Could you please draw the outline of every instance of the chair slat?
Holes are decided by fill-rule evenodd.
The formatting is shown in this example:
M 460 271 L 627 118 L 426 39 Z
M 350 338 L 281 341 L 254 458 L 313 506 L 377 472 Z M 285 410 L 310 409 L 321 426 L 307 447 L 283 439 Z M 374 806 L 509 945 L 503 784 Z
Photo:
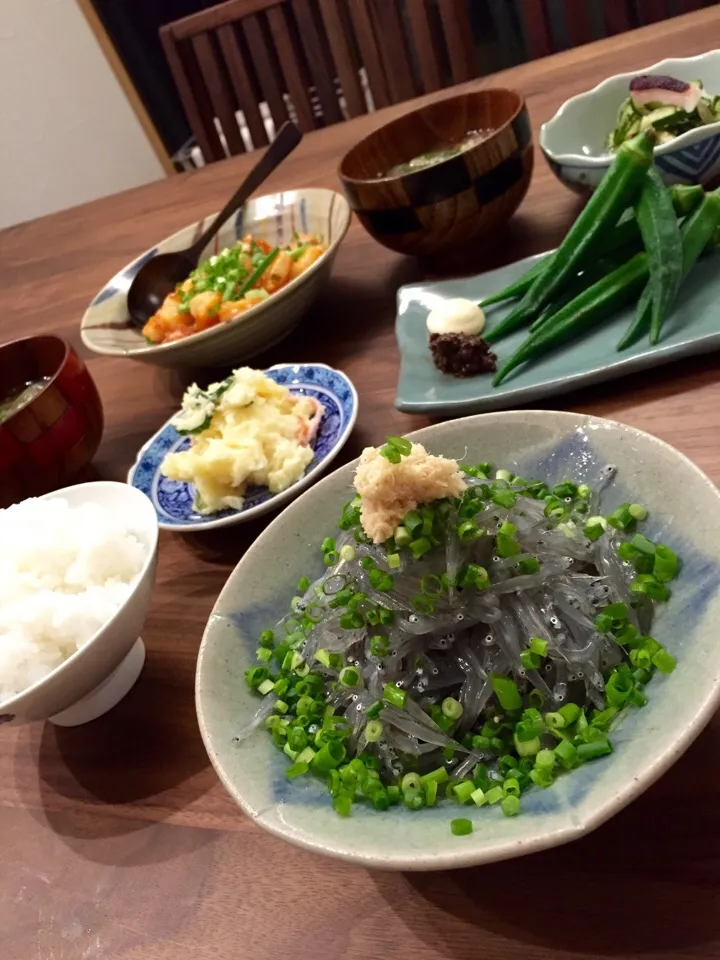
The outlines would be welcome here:
M 310 132 L 314 127 L 313 115 L 308 92 L 300 72 L 298 60 L 294 50 L 284 11 L 279 5 L 267 11 L 268 21 L 289 95 L 294 107 L 299 128 L 304 132 Z
M 361 116 L 367 112 L 366 105 L 353 53 L 351 49 L 338 0 L 319 0 L 320 9 L 329 44 L 341 85 L 349 117 Z
M 222 74 L 219 59 L 208 33 L 201 33 L 192 38 L 191 42 L 214 112 L 220 123 L 230 154 L 235 155 L 244 153 L 246 149 L 238 125 L 230 88 Z
M 290 0 L 307 60 L 310 72 L 322 110 L 323 118 L 326 124 L 338 122 L 342 119 L 335 86 L 334 73 L 325 49 L 321 41 L 314 18 L 312 6 L 308 0 Z
M 269 140 L 264 123 L 249 78 L 234 27 L 230 25 L 224 25 L 219 28 L 217 32 L 219 42 L 228 70 L 235 93 L 246 122 L 254 148 L 269 145 Z
M 645 25 L 662 20 L 671 15 L 665 0 L 636 0 L 637 11 L 641 24 Z
M 406 9 L 411 33 L 418 62 L 422 84 L 425 92 L 432 92 L 442 88 L 442 73 L 436 39 L 430 23 L 427 0 L 407 0 Z
M 439 4 L 439 10 L 449 57 L 452 78 L 454 83 L 461 83 L 477 77 L 477 67 L 470 20 L 468 13 L 467 0 L 442 0 Z
M 546 18 L 544 6 L 544 0 L 521 0 L 520 9 L 528 53 L 531 59 L 537 59 L 549 55 L 552 51 L 551 36 Z
M 374 104 L 376 108 L 383 108 L 391 103 L 384 74 L 380 60 L 369 11 L 365 0 L 348 0 L 348 5 L 363 64 L 366 70 Z
M 399 102 L 413 98 L 418 92 L 415 87 L 412 65 L 399 7 L 393 0 L 370 0 L 370 9 L 389 92 L 391 101 Z
M 603 16 L 606 27 L 609 34 L 617 34 L 629 31 L 632 27 L 629 6 L 633 0 L 604 0 L 603 5 Z
M 271 54 L 262 31 L 261 23 L 258 14 L 252 14 L 241 21 L 241 25 L 252 62 L 260 82 L 261 89 L 269 108 L 276 130 L 289 118 L 287 107 L 271 58 Z
M 223 159 L 226 155 L 212 119 L 212 112 L 207 94 L 202 85 L 192 85 L 181 54 L 172 32 L 172 28 L 170 24 L 160 29 L 161 42 L 188 120 L 194 136 L 207 163 Z
M 584 44 L 596 39 L 590 8 L 590 3 L 586 0 L 578 3 L 577 0 L 565 0 L 564 9 L 567 37 L 572 47 Z

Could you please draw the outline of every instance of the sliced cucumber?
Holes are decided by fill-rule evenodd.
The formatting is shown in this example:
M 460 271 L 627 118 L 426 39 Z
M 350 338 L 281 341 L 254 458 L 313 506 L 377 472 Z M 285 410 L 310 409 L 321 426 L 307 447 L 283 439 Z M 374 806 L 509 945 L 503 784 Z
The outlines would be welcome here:
M 209 427 L 217 405 L 215 400 L 204 393 L 195 383 L 185 394 L 181 411 L 173 417 L 171 423 L 181 435 L 195 434 L 201 432 Z
M 643 117 L 640 124 L 640 131 L 646 130 L 651 126 L 660 129 L 666 129 L 676 121 L 687 117 L 687 113 L 683 110 L 674 106 L 669 106 L 665 105 L 654 109 Z

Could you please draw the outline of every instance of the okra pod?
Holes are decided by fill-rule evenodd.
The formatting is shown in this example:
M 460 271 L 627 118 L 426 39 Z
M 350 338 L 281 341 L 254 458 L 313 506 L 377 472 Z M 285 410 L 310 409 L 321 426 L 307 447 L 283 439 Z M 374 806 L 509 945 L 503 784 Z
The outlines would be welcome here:
M 621 266 L 586 290 L 559 311 L 541 328 L 529 337 L 503 366 L 493 379 L 493 385 L 497 386 L 518 366 L 545 353 L 559 344 L 587 330 L 632 300 L 648 277 L 648 265 L 647 254 L 643 252 L 637 254 Z
M 518 305 L 497 327 L 486 334 L 486 339 L 492 343 L 532 321 L 562 288 L 597 252 L 626 209 L 634 203 L 642 187 L 652 162 L 655 135 L 651 128 L 620 147 L 607 173 L 548 264 L 547 269 L 541 272 Z

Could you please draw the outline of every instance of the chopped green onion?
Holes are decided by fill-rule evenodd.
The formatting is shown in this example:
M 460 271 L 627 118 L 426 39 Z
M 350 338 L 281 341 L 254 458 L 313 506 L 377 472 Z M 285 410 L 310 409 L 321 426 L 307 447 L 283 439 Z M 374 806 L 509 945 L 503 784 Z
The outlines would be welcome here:
M 407 696 L 406 691 L 389 682 L 384 685 L 383 692 L 383 698 L 393 705 L 401 709 L 404 708 Z
M 339 741 L 329 741 L 321 746 L 312 761 L 312 766 L 318 773 L 327 773 L 329 770 L 334 769 L 345 759 L 346 751 L 345 747 Z
M 525 649 L 520 652 L 520 659 L 523 667 L 527 670 L 535 670 L 541 665 L 541 658 L 530 649 Z
M 560 707 L 558 712 L 568 726 L 575 723 L 580 717 L 582 711 L 578 705 L 572 702 L 570 702 Z
M 371 637 L 369 643 L 370 654 L 377 657 L 383 657 L 388 655 L 390 647 L 388 638 L 379 634 Z
M 505 535 L 499 532 L 496 537 L 496 554 L 502 558 L 505 558 L 517 555 L 521 552 L 521 547 L 517 540 L 510 536 Z
M 412 607 L 420 613 L 428 615 L 433 614 L 435 607 L 434 602 L 428 597 L 422 594 L 413 597 L 411 600 Z
M 401 790 L 404 792 L 411 789 L 421 789 L 422 783 L 420 776 L 416 772 L 411 772 L 404 775 L 400 784 Z
M 349 562 L 353 561 L 356 557 L 356 549 L 350 544 L 346 544 L 341 547 L 339 553 L 340 559 L 344 561 Z
M 345 667 L 340 672 L 339 677 L 339 681 L 343 686 L 352 687 L 350 688 L 357 686 L 360 682 L 360 673 L 353 667 Z
M 424 536 L 418 538 L 411 541 L 409 545 L 409 548 L 415 558 L 419 558 L 423 556 L 432 549 L 432 544 L 428 538 Z
M 568 740 L 563 740 L 555 747 L 553 752 L 562 765 L 567 769 L 572 768 L 576 762 L 576 747 Z
M 471 793 L 470 798 L 476 806 L 482 806 L 487 802 L 486 795 L 483 789 L 478 787 Z
M 439 767 L 429 772 L 421 777 L 421 781 L 425 784 L 431 780 L 433 780 L 439 783 L 446 782 L 449 778 L 448 770 L 444 767 Z
M 578 761 L 583 762 L 601 757 L 612 753 L 612 747 L 609 740 L 604 737 L 601 739 L 593 740 L 592 742 L 579 744 L 576 749 L 577 757 Z
M 675 659 L 664 649 L 660 649 L 652 656 L 652 663 L 664 674 L 669 674 L 675 669 L 676 663 Z
M 637 503 L 633 503 L 628 506 L 628 511 L 633 519 L 638 521 L 642 521 L 646 519 L 648 515 L 647 507 Z
M 529 649 L 534 653 L 543 658 L 547 656 L 548 648 L 548 641 L 538 637 L 531 637 L 529 641 Z
M 555 756 L 553 751 L 548 749 L 541 749 L 535 757 L 535 767 L 541 770 L 552 771 L 555 763 Z
M 522 699 L 517 684 L 511 678 L 497 674 L 490 674 L 491 684 L 500 704 L 503 709 L 508 711 L 517 710 L 522 707 Z
M 504 795 L 502 787 L 498 785 L 493 787 L 485 793 L 486 802 L 491 805 L 499 802 L 503 799 Z
M 400 525 L 395 530 L 393 538 L 397 547 L 401 548 L 409 545 L 412 539 L 410 531 L 404 526 Z
M 389 553 L 386 558 L 389 569 L 398 569 L 401 565 L 401 556 L 397 553 Z
M 471 519 L 466 519 L 457 527 L 457 535 L 462 542 L 470 542 L 475 539 L 481 534 L 475 521 Z
M 326 566 L 329 567 L 335 566 L 338 562 L 339 556 L 337 552 L 333 550 L 328 550 L 324 555 L 324 561 Z
M 370 720 L 365 727 L 365 735 L 368 742 L 375 742 L 379 740 L 383 733 L 383 726 L 381 722 L 377 720 Z
M 498 469 L 496 472 L 495 479 L 502 482 L 510 483 L 512 479 L 512 473 L 506 469 Z
M 441 707 L 443 714 L 449 719 L 455 721 L 459 720 L 463 713 L 463 708 L 461 703 L 456 699 L 452 697 L 448 697 L 443 700 Z
M 400 452 L 402 456 L 408 456 L 412 450 L 412 445 L 410 441 L 403 437 L 397 436 L 389 436 L 386 442 Z
M 350 816 L 352 804 L 351 798 L 344 794 L 342 794 L 335 797 L 333 801 L 333 807 L 337 813 L 343 816 Z
M 474 783 L 471 781 L 463 781 L 453 786 L 452 791 L 457 802 L 464 804 L 469 802 L 472 794 L 476 790 Z
M 520 801 L 518 797 L 514 795 L 506 795 L 501 802 L 501 809 L 504 815 L 509 817 L 517 815 L 520 809 Z
M 311 764 L 297 761 L 290 766 L 285 770 L 285 775 L 290 781 L 304 773 L 307 773 Z
M 662 544 L 658 544 L 655 549 L 653 569 L 652 572 L 656 580 L 662 582 L 666 582 L 675 578 L 679 572 L 680 562 L 676 554 L 668 547 Z
M 426 574 L 421 577 L 420 586 L 424 594 L 433 599 L 439 598 L 443 593 L 443 586 L 439 577 L 433 574 Z
M 491 501 L 498 505 L 510 509 L 516 505 L 517 495 L 510 490 L 502 488 L 495 488 L 491 494 Z
M 260 646 L 269 648 L 273 646 L 274 640 L 274 634 L 272 630 L 264 630 L 260 633 L 258 641 Z
M 456 818 L 451 821 L 450 827 L 452 834 L 456 836 L 462 836 L 471 834 L 473 831 L 473 826 L 471 821 L 466 818 Z
M 607 523 L 619 530 L 625 530 L 632 525 L 635 519 L 631 513 L 629 504 L 622 504 L 607 517 Z

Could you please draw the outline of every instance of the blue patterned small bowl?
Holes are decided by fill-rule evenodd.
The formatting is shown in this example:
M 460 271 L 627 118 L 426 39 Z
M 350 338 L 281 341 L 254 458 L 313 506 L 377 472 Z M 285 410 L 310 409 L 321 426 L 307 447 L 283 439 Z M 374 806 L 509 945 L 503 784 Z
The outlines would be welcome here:
M 296 394 L 313 396 L 325 406 L 325 413 L 313 445 L 315 456 L 300 480 L 280 493 L 272 494 L 265 488 L 253 488 L 248 491 L 242 511 L 228 510 L 209 516 L 199 515 L 193 508 L 193 490 L 190 484 L 171 480 L 162 475 L 160 468 L 166 454 L 185 449 L 190 445 L 190 438 L 179 434 L 169 421 L 142 447 L 128 475 L 128 483 L 146 494 L 155 508 L 160 529 L 181 532 L 198 532 L 241 523 L 283 506 L 314 482 L 343 447 L 354 425 L 358 410 L 358 399 L 354 384 L 342 373 L 322 363 L 300 365 L 278 364 L 265 371 L 266 375 Z
M 610 77 L 592 89 L 566 101 L 550 121 L 543 125 L 540 132 L 540 146 L 553 172 L 561 182 L 577 192 L 584 193 L 596 187 L 612 162 L 613 155 L 604 148 L 607 134 L 614 128 L 619 107 L 628 94 L 630 80 L 639 74 L 667 75 L 686 81 L 701 80 L 709 96 L 720 94 L 720 50 L 715 50 L 695 57 L 663 60 L 651 66 Z M 687 132 L 655 148 L 655 163 L 666 184 L 699 184 L 712 187 L 720 176 L 720 123 L 714 123 Z

